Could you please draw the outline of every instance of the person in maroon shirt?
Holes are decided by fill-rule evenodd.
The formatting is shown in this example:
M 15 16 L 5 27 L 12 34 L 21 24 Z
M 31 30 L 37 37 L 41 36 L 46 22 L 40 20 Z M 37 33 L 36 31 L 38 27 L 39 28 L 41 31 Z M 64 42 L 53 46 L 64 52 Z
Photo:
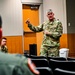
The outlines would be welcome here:
M 0 28 L 0 40 L 2 37 L 2 28 Z
M 2 37 L 2 19 L 0 15 L 0 40 Z

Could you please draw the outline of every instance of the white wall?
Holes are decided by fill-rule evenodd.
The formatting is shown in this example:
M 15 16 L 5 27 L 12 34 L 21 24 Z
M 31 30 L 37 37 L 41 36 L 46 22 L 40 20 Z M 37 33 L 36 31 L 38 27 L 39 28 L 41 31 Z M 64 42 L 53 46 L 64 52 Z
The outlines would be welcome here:
M 38 4 L 42 3 L 43 0 L 21 0 L 22 4 Z
M 0 14 L 2 17 L 3 24 L 2 25 L 3 31 L 3 35 L 6 36 L 10 36 L 23 35 L 23 26 L 22 22 L 23 24 L 22 19 L 22 5 L 21 1 L 25 1 L 25 3 L 24 4 L 28 2 L 29 1 L 33 3 L 34 2 L 38 3 L 42 3 L 42 0 L 36 0 L 38 1 L 30 0 L 0 0 Z M 63 26 L 63 33 L 67 33 L 67 29 L 66 25 L 67 27 L 66 22 L 66 5 L 65 0 L 43 0 L 43 4 L 41 4 L 39 11 L 40 14 L 38 15 L 40 16 L 39 19 L 40 21 L 39 22 L 41 23 L 46 20 L 47 20 L 46 13 L 47 10 L 51 8 L 54 12 L 55 14 L 56 19 L 58 19 L 62 22 Z
M 43 20 L 43 0 L 21 0 L 21 3 L 24 4 L 29 4 L 36 5 L 40 5 L 39 8 L 39 24 L 43 22 L 44 18 Z
M 2 25 L 3 32 L 3 36 L 12 36 L 19 35 L 23 35 L 23 31 L 22 18 L 22 5 L 20 0 L 0 0 L 0 14 L 2 17 L 3 24 Z
M 67 33 L 67 29 L 66 20 L 66 7 L 65 3 L 66 5 L 65 0 L 43 0 L 43 4 L 44 16 L 44 21 L 47 20 L 46 13 L 48 9 L 52 9 L 55 14 L 55 18 L 60 20 L 62 22 L 63 26 L 63 33 Z

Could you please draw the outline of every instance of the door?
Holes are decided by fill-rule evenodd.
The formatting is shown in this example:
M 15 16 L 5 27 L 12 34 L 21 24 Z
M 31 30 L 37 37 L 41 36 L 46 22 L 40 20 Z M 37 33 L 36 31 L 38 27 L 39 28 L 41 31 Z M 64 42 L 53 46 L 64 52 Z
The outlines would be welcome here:
M 68 44 L 69 52 L 69 56 L 73 56 L 74 58 L 75 54 L 75 0 L 66 0 L 66 5 L 67 19 L 67 28 L 68 40 Z
M 67 32 L 70 33 L 75 33 L 75 0 L 66 0 L 67 13 Z
M 32 5 L 27 5 L 23 4 L 23 23 L 24 37 L 24 49 L 25 51 L 29 51 L 29 45 L 32 44 L 37 44 L 37 54 L 38 56 L 40 52 L 40 48 L 42 37 L 42 33 L 36 33 L 30 30 L 25 22 L 29 17 L 30 22 L 35 26 L 38 26 L 39 24 L 39 7 L 40 6 L 36 5 L 37 9 L 33 6 L 32 8 Z

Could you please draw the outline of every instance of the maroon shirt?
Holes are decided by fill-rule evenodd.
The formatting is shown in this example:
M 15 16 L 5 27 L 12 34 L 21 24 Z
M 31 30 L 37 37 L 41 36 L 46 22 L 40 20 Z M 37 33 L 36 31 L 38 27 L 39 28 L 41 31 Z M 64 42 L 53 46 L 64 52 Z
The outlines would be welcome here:
M 0 38 L 2 38 L 2 28 L 0 28 Z

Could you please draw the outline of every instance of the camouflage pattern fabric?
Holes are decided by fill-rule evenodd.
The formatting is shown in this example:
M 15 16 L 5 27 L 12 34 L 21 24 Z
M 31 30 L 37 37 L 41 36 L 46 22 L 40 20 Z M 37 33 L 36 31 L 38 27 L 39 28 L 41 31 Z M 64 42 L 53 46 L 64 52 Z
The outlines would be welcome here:
M 8 49 L 7 46 L 0 46 L 0 51 L 6 53 L 8 53 Z
M 50 46 L 44 46 L 42 45 L 40 52 L 41 57 L 42 56 L 44 56 L 48 57 L 49 56 L 54 57 L 59 56 L 59 47 L 55 47 L 51 48 Z
M 44 23 L 39 25 L 40 26 L 34 26 L 30 24 L 28 24 L 28 26 L 30 29 L 31 30 L 35 32 L 39 32 L 44 31 L 46 30 L 50 32 L 50 34 L 46 35 L 48 34 L 44 34 L 44 35 L 41 47 L 40 54 L 40 55 L 44 55 L 47 56 L 47 50 L 48 52 L 48 56 L 58 56 L 58 52 L 60 44 L 59 39 L 60 41 L 61 34 L 62 36 L 63 30 L 62 24 L 59 20 L 53 19 L 55 20 L 50 22 L 49 20 L 45 22 Z M 53 50 L 53 51 L 52 52 L 52 50 Z M 45 53 L 45 51 L 46 51 L 46 52 Z M 43 52 L 43 53 L 42 54 L 42 52 Z M 54 53 L 53 54 L 53 52 L 54 52 Z

